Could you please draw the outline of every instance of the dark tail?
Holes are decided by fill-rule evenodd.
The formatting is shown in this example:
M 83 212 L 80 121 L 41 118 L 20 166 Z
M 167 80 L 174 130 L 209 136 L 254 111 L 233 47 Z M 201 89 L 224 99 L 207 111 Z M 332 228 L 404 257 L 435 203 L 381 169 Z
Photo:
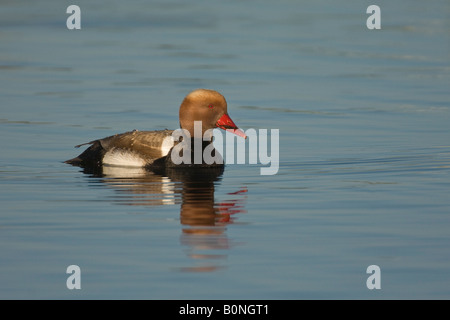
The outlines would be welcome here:
M 76 146 L 77 148 L 83 145 L 90 144 L 92 145 L 85 150 L 85 151 L 76 157 L 63 162 L 71 165 L 84 167 L 95 166 L 101 166 L 103 157 L 105 153 L 105 151 L 98 140 L 97 141 L 93 141 L 89 143 L 83 144 Z

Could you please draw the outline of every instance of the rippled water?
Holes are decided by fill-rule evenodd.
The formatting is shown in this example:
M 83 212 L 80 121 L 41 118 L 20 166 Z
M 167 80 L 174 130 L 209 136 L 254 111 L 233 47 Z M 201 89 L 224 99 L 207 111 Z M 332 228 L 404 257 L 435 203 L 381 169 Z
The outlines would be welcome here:
M 262 299 L 449 298 L 450 240 L 450 151 L 449 106 L 450 5 L 445 0 L 396 2 L 381 1 L 382 29 L 370 31 L 366 27 L 368 1 L 271 2 L 209 1 L 108 1 L 108 5 L 77 0 L 82 12 L 82 29 L 69 31 L 65 25 L 67 4 L 41 0 L 39 6 L 14 0 L 0 3 L 0 202 L 0 297 L 4 299 L 106 298 L 183 299 Z M 89 172 L 61 163 L 80 152 L 72 146 L 132 129 L 147 130 L 178 127 L 178 106 L 187 93 L 199 86 L 219 90 L 227 97 L 231 117 L 241 129 L 280 129 L 280 166 L 277 175 L 260 175 L 261 165 L 228 164 L 223 172 L 160 175 L 139 170 L 106 168 L 101 172 Z M 73 264 L 81 268 L 81 290 L 68 290 L 66 268 Z M 369 290 L 366 285 L 368 265 L 378 265 L 381 270 L 381 289 Z

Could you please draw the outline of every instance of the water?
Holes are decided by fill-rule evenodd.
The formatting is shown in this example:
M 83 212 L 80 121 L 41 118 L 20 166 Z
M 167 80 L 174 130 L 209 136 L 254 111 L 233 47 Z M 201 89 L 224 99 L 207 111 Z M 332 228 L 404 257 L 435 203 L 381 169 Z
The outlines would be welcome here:
M 380 1 L 382 30 L 367 30 L 365 9 L 372 3 L 362 1 L 262 2 L 223 1 L 219 3 L 171 1 L 108 1 L 108 5 L 79 0 L 83 29 L 68 31 L 66 25 L 68 3 L 40 1 L 39 6 L 12 0 L 0 4 L 0 127 L 1 133 L 0 192 L 0 295 L 1 299 L 286 299 L 450 299 L 450 234 L 449 55 L 450 44 L 449 3 L 445 0 L 396 2 Z M 186 93 L 200 86 L 218 90 L 228 99 L 230 117 L 242 128 L 280 129 L 280 167 L 277 175 L 260 176 L 260 165 L 227 165 L 223 174 L 193 180 L 189 177 L 163 176 L 133 170 L 91 174 L 61 162 L 80 152 L 72 146 L 124 131 L 176 128 L 178 107 Z M 68 290 L 66 268 L 73 263 L 81 268 L 81 290 Z M 381 289 L 369 290 L 366 285 L 368 265 L 378 265 L 381 270 Z

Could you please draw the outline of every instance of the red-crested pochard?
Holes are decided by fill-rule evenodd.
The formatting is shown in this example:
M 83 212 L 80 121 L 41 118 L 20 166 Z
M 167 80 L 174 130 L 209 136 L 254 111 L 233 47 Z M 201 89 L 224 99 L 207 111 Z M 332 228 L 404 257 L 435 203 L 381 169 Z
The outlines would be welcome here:
M 174 140 L 172 137 L 173 130 L 143 131 L 134 130 L 129 132 L 118 134 L 75 146 L 78 147 L 85 145 L 91 145 L 85 151 L 75 158 L 65 161 L 66 163 L 83 167 L 109 165 L 131 167 L 151 167 L 157 164 L 159 166 L 174 166 L 170 156 L 169 152 L 174 145 Z M 194 137 L 194 121 L 202 121 L 202 136 L 207 129 L 220 128 L 231 132 L 244 138 L 246 138 L 245 134 L 236 126 L 227 113 L 227 103 L 223 95 L 214 90 L 202 89 L 198 89 L 189 93 L 182 102 L 179 111 L 179 115 L 180 127 L 188 131 L 191 137 Z M 213 141 L 207 141 L 202 143 L 202 149 L 203 149 Z M 205 165 L 204 161 L 201 165 Z

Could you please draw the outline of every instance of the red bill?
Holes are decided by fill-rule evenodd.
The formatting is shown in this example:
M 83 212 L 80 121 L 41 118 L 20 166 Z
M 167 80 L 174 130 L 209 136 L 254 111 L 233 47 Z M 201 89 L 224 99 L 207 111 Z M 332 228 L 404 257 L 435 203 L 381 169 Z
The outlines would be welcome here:
M 237 127 L 228 114 L 224 114 L 216 123 L 216 126 L 222 129 L 230 132 L 246 139 L 247 137 L 243 131 Z

